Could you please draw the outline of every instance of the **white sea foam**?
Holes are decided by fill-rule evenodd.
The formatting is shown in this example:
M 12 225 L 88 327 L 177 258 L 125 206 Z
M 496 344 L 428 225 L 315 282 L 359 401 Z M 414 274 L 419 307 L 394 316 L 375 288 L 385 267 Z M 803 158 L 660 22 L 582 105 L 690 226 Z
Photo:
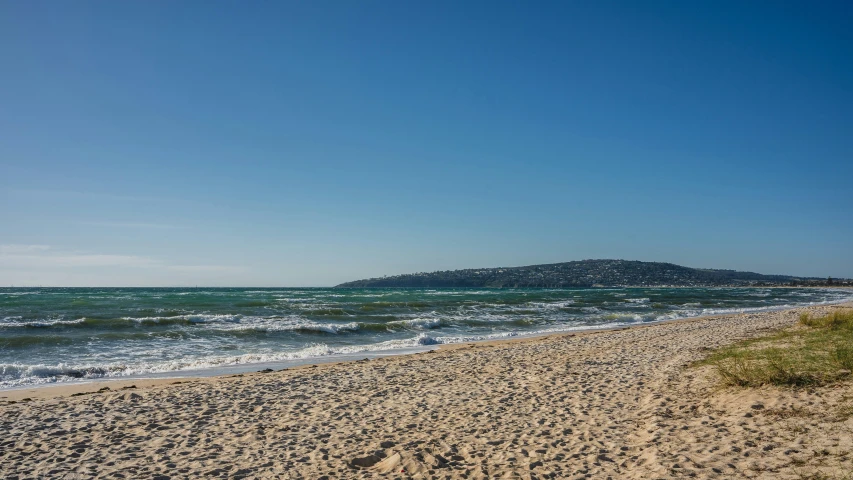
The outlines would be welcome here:
M 58 326 L 66 326 L 75 325 L 83 323 L 87 319 L 83 318 L 74 320 L 53 320 L 49 319 L 29 321 L 20 321 L 23 317 L 5 317 L 3 321 L 0 324 L 0 328 L 20 328 L 24 327 L 39 328 Z
M 202 323 L 206 324 L 219 323 L 228 323 L 239 322 L 243 317 L 243 315 L 214 314 L 185 314 L 181 315 L 169 316 L 121 317 L 122 321 L 123 320 L 141 323 L 164 323 L 180 321 L 186 321 L 192 323 Z
M 448 322 L 451 323 L 455 322 L 459 323 L 478 324 L 497 324 L 513 322 L 525 318 L 515 313 L 514 313 L 511 306 L 498 306 L 506 310 L 496 308 L 494 312 L 482 309 L 473 309 L 469 312 L 460 312 L 448 317 Z
M 358 331 L 360 327 L 358 322 L 338 323 L 324 323 L 312 321 L 299 316 L 274 316 L 268 317 L 233 315 L 185 315 L 173 317 L 155 317 L 129 318 L 136 321 L 155 322 L 182 320 L 204 325 L 207 329 L 223 331 L 266 331 L 270 332 L 279 331 L 312 331 L 336 334 L 347 331 Z
M 441 318 L 435 317 L 417 317 L 415 318 L 395 321 L 389 322 L 389 325 L 402 325 L 410 328 L 429 329 L 439 328 L 442 324 Z
M 569 299 L 567 300 L 551 302 L 528 302 L 527 305 L 540 308 L 547 309 L 557 309 L 566 308 L 572 306 L 576 301 Z
M 361 328 L 358 322 L 350 322 L 342 324 L 326 323 L 321 323 L 299 318 L 284 319 L 276 318 L 265 319 L 250 323 L 225 326 L 215 326 L 214 328 L 221 330 L 237 330 L 248 331 L 246 330 L 273 332 L 300 331 L 310 331 L 322 333 L 336 334 L 347 332 L 357 331 Z

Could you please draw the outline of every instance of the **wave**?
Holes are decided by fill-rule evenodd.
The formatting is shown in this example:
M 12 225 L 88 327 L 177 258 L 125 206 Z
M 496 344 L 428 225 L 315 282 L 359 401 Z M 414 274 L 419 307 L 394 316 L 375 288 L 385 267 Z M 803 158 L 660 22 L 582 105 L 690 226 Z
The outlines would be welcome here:
M 319 306 L 315 307 L 310 307 L 304 309 L 312 315 L 323 316 L 338 317 L 353 316 L 353 314 L 342 308 L 325 308 Z
M 50 319 L 25 321 L 20 317 L 6 317 L 0 324 L 0 328 L 38 328 L 61 327 L 96 327 L 100 328 L 123 327 L 138 325 L 186 325 L 210 323 L 230 323 L 239 322 L 244 315 L 212 314 L 190 314 L 186 315 L 106 318 L 92 318 L 86 317 L 72 320 L 58 319 Z
M 59 381 L 86 378 L 101 378 L 109 376 L 111 369 L 102 367 L 75 367 L 64 364 L 51 365 L 39 364 L 35 365 L 13 364 L 0 364 L 0 386 L 13 386 L 27 384 L 49 383 Z M 121 368 L 117 368 L 111 371 L 119 372 Z M 22 380 L 31 380 L 26 382 Z
M 47 328 L 59 326 L 75 326 L 84 324 L 87 319 L 65 320 L 49 320 L 51 319 L 39 320 L 25 321 L 20 317 L 6 317 L 3 322 L 0 322 L 0 328 Z M 12 318 L 16 318 L 20 320 L 5 321 L 6 320 Z
M 401 326 L 419 329 L 433 329 L 441 327 L 443 323 L 441 319 L 436 317 L 418 317 L 410 319 L 400 320 L 389 322 L 388 325 L 393 326 Z
M 568 308 L 577 303 L 571 299 L 567 300 L 558 301 L 552 302 L 528 302 L 526 303 L 532 307 L 537 307 L 543 309 L 561 309 Z
M 360 330 L 363 326 L 356 322 L 351 322 L 343 324 L 331 324 L 300 320 L 293 323 L 278 323 L 256 324 L 234 326 L 234 329 L 273 332 L 292 332 L 337 334 L 345 332 L 354 332 Z

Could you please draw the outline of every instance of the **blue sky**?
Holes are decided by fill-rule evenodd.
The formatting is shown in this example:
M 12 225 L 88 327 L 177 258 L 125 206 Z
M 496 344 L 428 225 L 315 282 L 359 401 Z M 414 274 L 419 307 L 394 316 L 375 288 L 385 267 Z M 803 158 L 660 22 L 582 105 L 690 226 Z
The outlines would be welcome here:
M 514 1 L 418 2 L 36 2 L 0 2 L 0 285 L 210 285 L 319 286 L 384 274 L 609 258 L 667 261 L 690 266 L 818 276 L 853 277 L 853 5 L 848 2 L 518 2 Z

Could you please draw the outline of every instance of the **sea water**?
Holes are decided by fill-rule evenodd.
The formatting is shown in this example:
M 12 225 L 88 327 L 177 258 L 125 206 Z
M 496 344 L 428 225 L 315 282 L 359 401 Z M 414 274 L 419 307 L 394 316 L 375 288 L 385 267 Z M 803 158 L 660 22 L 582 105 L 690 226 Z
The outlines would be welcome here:
M 216 373 L 229 369 L 249 370 L 264 365 L 287 365 L 412 351 L 440 345 L 566 331 L 639 324 L 706 315 L 758 311 L 853 300 L 853 291 L 837 289 L 793 288 L 619 288 L 597 289 L 469 289 L 195 288 L 0 288 L 0 388 L 103 378 Z

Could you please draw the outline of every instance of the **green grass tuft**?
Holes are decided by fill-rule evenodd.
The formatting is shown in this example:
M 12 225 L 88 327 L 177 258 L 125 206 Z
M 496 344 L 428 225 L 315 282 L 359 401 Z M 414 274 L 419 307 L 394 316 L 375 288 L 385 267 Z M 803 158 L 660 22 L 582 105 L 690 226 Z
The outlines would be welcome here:
M 748 387 L 767 385 L 802 387 L 821 385 L 834 382 L 850 375 L 853 368 L 853 310 L 844 310 L 822 317 L 812 317 L 806 314 L 801 315 L 798 326 L 769 336 L 751 339 L 717 350 L 700 363 L 714 366 L 724 385 Z
M 800 315 L 799 322 L 803 325 L 814 328 L 837 330 L 845 330 L 849 332 L 853 332 L 853 311 L 848 310 L 844 311 L 836 311 L 827 316 L 815 318 L 805 313 Z

